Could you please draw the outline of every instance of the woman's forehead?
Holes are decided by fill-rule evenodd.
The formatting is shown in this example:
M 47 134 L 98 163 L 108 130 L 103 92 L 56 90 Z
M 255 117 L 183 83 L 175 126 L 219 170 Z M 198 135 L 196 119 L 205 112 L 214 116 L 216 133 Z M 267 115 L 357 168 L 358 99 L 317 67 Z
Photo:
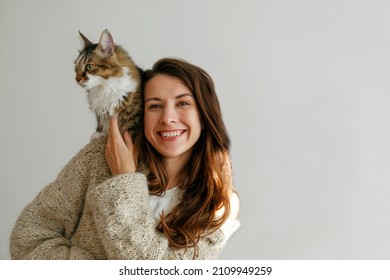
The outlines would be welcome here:
M 180 98 L 188 96 L 192 96 L 192 93 L 188 87 L 179 79 L 175 77 L 170 76 L 161 74 L 158 74 L 146 83 L 144 89 L 144 96 L 146 100 L 153 98 L 154 99 L 159 98 L 161 99 L 169 97 L 174 98 Z

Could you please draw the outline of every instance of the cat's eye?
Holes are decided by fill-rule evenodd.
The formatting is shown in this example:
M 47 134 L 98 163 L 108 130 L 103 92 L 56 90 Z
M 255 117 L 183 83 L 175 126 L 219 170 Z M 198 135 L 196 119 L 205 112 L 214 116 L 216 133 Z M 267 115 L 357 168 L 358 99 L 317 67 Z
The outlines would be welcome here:
M 87 64 L 86 66 L 86 70 L 88 71 L 92 71 L 94 68 L 95 67 L 91 64 Z

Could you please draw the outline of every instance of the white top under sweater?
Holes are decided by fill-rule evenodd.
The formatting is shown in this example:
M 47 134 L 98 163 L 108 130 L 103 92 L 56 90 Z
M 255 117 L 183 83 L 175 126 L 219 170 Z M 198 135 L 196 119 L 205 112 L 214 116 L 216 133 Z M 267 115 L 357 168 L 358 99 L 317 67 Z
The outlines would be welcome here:
M 163 211 L 165 215 L 169 213 L 180 201 L 179 196 L 179 189 L 178 187 L 174 187 L 165 191 L 165 192 L 166 193 L 161 196 L 150 195 L 149 205 L 150 205 L 153 215 L 154 218 L 159 219 Z

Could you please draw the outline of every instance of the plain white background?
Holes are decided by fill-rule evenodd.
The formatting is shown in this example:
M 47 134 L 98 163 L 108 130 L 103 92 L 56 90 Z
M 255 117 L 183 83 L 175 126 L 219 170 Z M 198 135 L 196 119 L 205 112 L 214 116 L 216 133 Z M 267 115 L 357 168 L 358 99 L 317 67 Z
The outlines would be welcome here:
M 125 47 L 140 67 L 149 68 L 160 57 L 180 57 L 207 70 L 214 79 L 228 130 L 232 140 L 232 158 L 235 170 L 235 183 L 241 198 L 241 228 L 231 239 L 222 255 L 221 259 L 390 259 L 390 131 L 389 127 L 390 107 L 390 2 L 374 0 L 291 1 L 287 0 L 200 0 L 194 1 L 176 0 L 154 1 L 149 0 L 103 1 L 1 0 L 0 5 L 0 167 L 0 216 L 0 259 L 8 259 L 9 235 L 20 212 L 44 186 L 51 182 L 70 158 L 87 143 L 95 127 L 95 118 L 88 108 L 85 92 L 74 81 L 73 63 L 79 47 L 78 29 L 93 41 L 97 41 L 103 29 L 108 28 L 117 43 Z

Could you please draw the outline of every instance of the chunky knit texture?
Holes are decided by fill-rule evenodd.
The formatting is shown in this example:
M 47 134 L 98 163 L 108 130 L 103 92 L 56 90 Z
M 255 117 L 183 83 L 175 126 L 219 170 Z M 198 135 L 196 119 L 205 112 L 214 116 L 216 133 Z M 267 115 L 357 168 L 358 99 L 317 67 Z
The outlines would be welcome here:
M 110 172 L 104 156 L 106 139 L 102 137 L 94 140 L 81 150 L 62 170 L 55 181 L 44 188 L 37 196 L 22 212 L 13 229 L 10 242 L 10 250 L 12 259 L 192 259 L 194 255 L 194 249 L 175 249 L 169 246 L 167 237 L 157 229 L 159 221 L 153 217 L 149 204 L 149 194 L 145 175 L 140 173 L 128 174 L 113 177 Z M 195 259 L 214 259 L 218 257 L 226 241 L 239 226 L 239 221 L 228 219 L 223 228 L 201 238 L 199 244 Z

